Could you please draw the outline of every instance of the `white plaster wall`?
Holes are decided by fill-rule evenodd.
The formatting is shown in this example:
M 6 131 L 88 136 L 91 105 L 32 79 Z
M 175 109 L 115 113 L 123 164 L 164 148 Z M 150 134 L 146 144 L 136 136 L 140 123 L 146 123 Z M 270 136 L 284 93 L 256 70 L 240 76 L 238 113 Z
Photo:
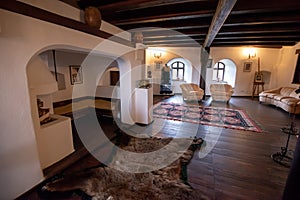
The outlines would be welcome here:
M 28 84 L 27 82 L 26 69 L 27 64 L 32 57 L 48 49 L 59 48 L 71 48 L 83 51 L 86 51 L 93 48 L 104 40 L 100 38 L 42 21 L 0 9 L 0 16 L 1 19 L 0 24 L 1 29 L 0 36 L 1 49 L 0 58 L 1 62 L 0 85 L 1 95 L 0 99 L 1 111 L 0 121 L 1 131 L 0 135 L 1 139 L 0 144 L 0 187 L 2 188 L 0 196 L 1 199 L 14 199 L 40 182 L 43 178 L 39 160 L 31 113 Z M 109 41 L 105 41 L 109 47 L 101 52 L 116 57 L 122 57 L 122 52 L 127 52 L 132 49 Z M 127 60 L 122 61 L 122 71 L 125 72 L 130 70 L 131 63 Z M 124 80 L 127 87 L 123 87 L 124 91 L 131 90 L 131 84 L 130 80 Z M 129 59 L 128 54 L 125 59 Z M 126 119 L 125 112 L 123 118 Z
M 287 86 L 294 87 L 298 88 L 300 86 L 297 84 L 292 84 L 293 77 L 295 70 L 298 55 L 296 53 L 295 55 L 296 49 L 300 49 L 300 43 L 298 43 L 298 44 L 292 47 L 283 47 L 285 48 L 281 49 L 281 53 L 279 61 L 278 67 L 276 70 L 277 76 L 278 78 L 273 83 L 275 87 Z
M 71 99 L 72 95 L 73 85 L 71 85 L 69 67 L 71 65 L 81 65 L 86 56 L 86 54 L 82 53 L 78 53 L 58 51 L 56 49 L 55 54 L 57 70 L 58 73 L 64 74 L 66 89 L 62 90 L 59 90 L 53 93 L 52 92 L 53 102 L 63 101 L 64 100 Z M 52 51 L 48 51 L 44 53 L 42 53 L 47 55 L 47 63 L 49 67 L 50 71 L 54 72 L 55 71 L 54 67 L 53 56 Z M 84 79 L 84 74 L 83 77 Z
M 110 71 L 119 71 L 119 68 L 117 67 L 111 67 L 112 65 L 116 66 L 118 64 L 113 63 L 115 64 L 111 64 L 107 70 L 106 70 L 101 78 L 98 83 L 99 86 L 110 86 Z
M 54 102 L 57 102 L 69 99 L 71 99 L 73 94 L 74 85 L 71 84 L 70 78 L 69 65 L 78 65 L 82 66 L 82 70 L 83 84 L 75 85 L 78 89 L 91 79 L 95 79 L 96 82 L 99 73 L 103 72 L 103 79 L 107 80 L 107 85 L 109 85 L 109 74 L 107 68 L 109 68 L 113 62 L 115 63 L 113 58 L 100 55 L 93 54 L 88 56 L 88 54 L 84 52 L 69 51 L 61 50 L 56 50 L 56 60 L 57 72 L 65 75 L 66 89 L 58 91 L 52 94 Z M 48 51 L 43 54 L 47 54 L 50 71 L 54 71 L 54 67 L 52 51 Z M 98 90 L 97 95 L 99 97 L 108 97 L 107 92 L 102 95 Z M 89 60 L 89 64 L 86 63 L 85 59 Z M 86 93 L 82 93 L 82 96 L 87 95 Z M 88 72 L 92 70 L 92 73 Z M 93 82 L 89 83 L 92 84 Z
M 152 73 L 152 81 L 155 83 L 160 83 L 161 75 L 161 70 L 155 70 L 153 64 L 156 59 L 153 56 L 153 51 L 156 49 L 160 50 L 160 48 L 162 52 L 162 56 L 160 59 L 163 65 L 171 60 L 175 58 L 179 58 L 181 57 L 185 59 L 187 63 L 191 66 L 190 71 L 191 75 L 192 76 L 187 79 L 187 82 L 192 82 L 198 84 L 199 84 L 200 79 L 201 63 L 200 52 L 201 54 L 201 47 L 161 47 L 157 48 L 148 48 L 146 51 L 146 63 L 148 70 L 151 69 Z M 155 94 L 159 94 L 159 90 L 158 90 L 154 88 L 153 93 Z M 177 86 L 176 92 L 181 91 Z
M 223 59 L 230 59 L 236 64 L 237 68 L 237 74 L 236 83 L 233 96 L 252 96 L 252 86 L 254 78 L 254 74 L 257 69 L 257 58 L 260 57 L 260 69 L 266 71 L 271 71 L 271 84 L 265 84 L 265 90 L 269 89 L 274 87 L 274 83 L 273 85 L 272 82 L 278 78 L 275 72 L 278 66 L 279 59 L 281 51 L 280 49 L 266 48 L 257 48 L 256 50 L 257 54 L 256 58 L 250 59 L 244 54 L 244 49 L 247 47 L 234 47 L 230 48 L 220 47 L 212 47 L 210 52 L 210 56 L 211 56 L 213 60 L 213 64 Z M 251 72 L 243 72 L 244 62 L 249 61 L 253 62 Z M 212 73 L 208 73 L 206 78 L 208 85 L 210 80 L 212 80 Z
M 167 51 L 169 51 L 182 57 L 190 62 L 192 66 L 192 74 L 193 74 L 191 82 L 198 84 L 200 80 L 200 77 L 199 77 L 201 69 L 201 47 L 166 47 Z

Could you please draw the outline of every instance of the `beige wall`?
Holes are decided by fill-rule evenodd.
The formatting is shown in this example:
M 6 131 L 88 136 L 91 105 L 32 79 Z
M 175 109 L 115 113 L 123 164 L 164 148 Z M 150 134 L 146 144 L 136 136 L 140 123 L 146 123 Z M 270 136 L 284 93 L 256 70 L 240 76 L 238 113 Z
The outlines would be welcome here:
M 252 96 L 252 85 L 254 78 L 255 71 L 258 71 L 258 56 L 260 59 L 260 70 L 271 72 L 270 82 L 265 84 L 265 90 L 281 86 L 287 86 L 298 87 L 297 85 L 291 84 L 292 78 L 295 68 L 297 56 L 295 53 L 296 49 L 300 49 L 300 44 L 293 47 L 273 48 L 254 48 L 256 52 L 256 58 L 250 58 L 244 53 L 245 49 L 250 47 L 233 47 L 229 48 L 223 47 L 212 47 L 210 51 L 210 56 L 213 60 L 213 64 L 223 59 L 230 59 L 237 66 L 236 85 L 234 89 L 234 96 Z M 200 48 L 175 48 L 161 47 L 156 50 L 162 50 L 162 56 L 159 60 L 164 64 L 176 57 L 183 57 L 190 61 L 195 68 L 200 71 L 201 67 L 200 61 Z M 153 67 L 154 62 L 158 59 L 154 59 L 152 49 L 148 49 L 146 55 L 146 65 Z M 212 78 L 212 69 L 207 69 L 206 86 L 209 88 Z M 251 72 L 243 72 L 244 62 L 248 62 L 252 62 L 252 68 Z M 153 78 L 160 78 L 160 71 L 153 70 Z M 199 81 L 194 78 L 193 82 L 197 83 Z M 209 91 L 206 91 L 209 95 Z
M 212 47 L 210 53 L 211 58 L 212 58 L 214 63 L 215 63 L 222 59 L 229 59 L 233 61 L 236 65 L 237 69 L 237 73 L 236 86 L 234 90 L 234 96 L 250 96 L 252 91 L 252 85 L 254 78 L 254 74 L 257 69 L 257 65 L 258 57 L 260 57 L 260 70 L 271 71 L 271 78 L 270 83 L 265 85 L 265 90 L 281 86 L 291 85 L 291 78 L 294 72 L 295 65 L 296 61 L 295 52 L 296 47 L 283 47 L 282 49 L 270 48 L 255 48 L 256 52 L 256 57 L 249 60 L 246 54 L 244 54 L 244 50 L 246 47 L 235 47 L 230 48 L 216 47 Z M 252 68 L 251 72 L 243 72 L 244 61 L 249 61 L 253 62 Z M 206 78 L 211 80 L 211 76 Z
M 159 61 L 164 65 L 174 58 L 182 58 L 186 60 L 186 62 L 190 64 L 191 66 L 192 77 L 189 77 L 188 81 L 189 80 L 194 83 L 199 83 L 199 76 L 201 68 L 201 60 L 200 56 L 201 48 L 199 47 L 160 47 L 158 48 L 148 48 L 146 51 L 146 64 L 147 68 L 151 67 L 150 68 L 152 72 L 152 78 L 155 84 L 156 83 L 160 83 L 161 75 L 161 70 L 156 70 L 154 65 L 156 61 Z M 160 59 L 154 58 L 154 52 L 157 52 L 155 51 L 162 51 L 162 55 Z M 155 88 L 157 89 L 154 89 L 154 94 L 159 94 L 159 89 Z M 146 78 L 148 74 L 144 74 L 145 79 Z M 148 69 L 144 72 L 147 73 Z
M 274 85 L 278 87 L 283 86 L 299 87 L 299 85 L 293 84 L 292 83 L 293 75 L 295 71 L 296 64 L 298 55 L 296 53 L 295 55 L 296 49 L 300 49 L 300 43 L 299 43 L 293 47 L 286 47 L 282 49 L 281 48 L 281 53 L 277 70 L 276 71 L 277 79 L 278 80 L 274 81 Z
M 66 88 L 58 91 L 52 94 L 53 102 L 57 102 L 70 99 L 72 98 L 73 91 L 74 85 L 71 84 L 70 78 L 69 65 L 77 65 L 82 66 L 83 63 L 88 56 L 88 54 L 83 52 L 69 51 L 60 49 L 55 51 L 56 65 L 57 73 L 60 73 L 64 75 Z M 94 66 L 95 70 L 95 74 L 99 74 L 100 70 L 106 70 L 98 82 L 98 85 L 101 81 L 101 85 L 106 85 L 107 87 L 110 83 L 109 71 L 112 70 L 118 70 L 118 68 L 111 68 L 109 66 L 118 66 L 117 62 L 115 62 L 113 58 L 103 56 L 99 55 L 93 55 L 96 61 L 93 64 L 93 66 L 90 63 L 88 66 L 89 70 L 85 70 L 83 65 L 83 82 L 87 82 L 90 78 L 88 74 L 84 73 L 88 71 Z M 54 72 L 55 70 L 54 68 L 53 55 L 52 51 L 48 51 L 41 54 L 47 61 L 50 71 Z M 101 96 L 99 93 L 96 95 Z M 106 68 L 110 68 L 109 70 Z M 97 79 L 98 77 L 94 78 Z

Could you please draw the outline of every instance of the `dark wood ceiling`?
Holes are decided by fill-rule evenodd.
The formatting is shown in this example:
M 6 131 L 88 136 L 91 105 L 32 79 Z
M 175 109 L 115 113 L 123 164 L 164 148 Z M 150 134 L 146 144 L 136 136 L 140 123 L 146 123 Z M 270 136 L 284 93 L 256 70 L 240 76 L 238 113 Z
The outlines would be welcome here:
M 83 9 L 88 6 L 93 6 L 98 7 L 102 15 L 102 19 L 114 25 L 130 32 L 137 32 L 133 29 L 141 28 L 144 36 L 144 43 L 149 46 L 191 46 L 195 45 L 195 40 L 199 44 L 205 47 L 214 47 L 251 46 L 277 48 L 284 46 L 292 46 L 300 41 L 300 0 L 60 0 L 78 8 Z M 156 27 L 150 29 L 146 27 Z

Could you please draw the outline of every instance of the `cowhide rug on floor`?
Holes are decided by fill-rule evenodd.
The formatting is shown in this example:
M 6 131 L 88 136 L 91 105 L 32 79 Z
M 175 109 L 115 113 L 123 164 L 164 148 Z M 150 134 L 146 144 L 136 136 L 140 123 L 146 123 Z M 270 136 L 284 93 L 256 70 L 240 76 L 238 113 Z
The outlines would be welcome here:
M 185 152 L 181 152 L 182 156 L 171 164 L 161 169 L 144 173 L 131 173 L 114 169 L 109 167 L 101 167 L 66 176 L 62 178 L 46 184 L 42 189 L 52 192 L 56 191 L 57 192 L 76 190 L 80 190 L 90 196 L 92 200 L 194 200 L 207 199 L 206 197 L 185 183 L 183 175 L 184 175 L 184 169 L 193 156 L 195 150 L 200 147 L 203 142 L 202 138 L 196 139 L 176 139 L 174 140 L 191 141 L 189 147 Z M 129 142 L 123 149 L 124 149 L 136 152 L 147 152 L 159 149 L 165 146 L 171 142 L 174 138 L 132 138 Z M 180 145 L 180 142 L 176 143 Z

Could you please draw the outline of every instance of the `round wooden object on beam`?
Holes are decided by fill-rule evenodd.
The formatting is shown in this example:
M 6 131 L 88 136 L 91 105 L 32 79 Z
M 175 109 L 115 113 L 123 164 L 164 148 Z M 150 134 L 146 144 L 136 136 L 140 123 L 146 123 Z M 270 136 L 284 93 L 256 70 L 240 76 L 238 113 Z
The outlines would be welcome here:
M 98 8 L 90 6 L 90 7 L 85 8 L 84 19 L 85 19 L 85 23 L 92 27 L 98 28 L 99 29 L 101 25 L 101 14 Z

